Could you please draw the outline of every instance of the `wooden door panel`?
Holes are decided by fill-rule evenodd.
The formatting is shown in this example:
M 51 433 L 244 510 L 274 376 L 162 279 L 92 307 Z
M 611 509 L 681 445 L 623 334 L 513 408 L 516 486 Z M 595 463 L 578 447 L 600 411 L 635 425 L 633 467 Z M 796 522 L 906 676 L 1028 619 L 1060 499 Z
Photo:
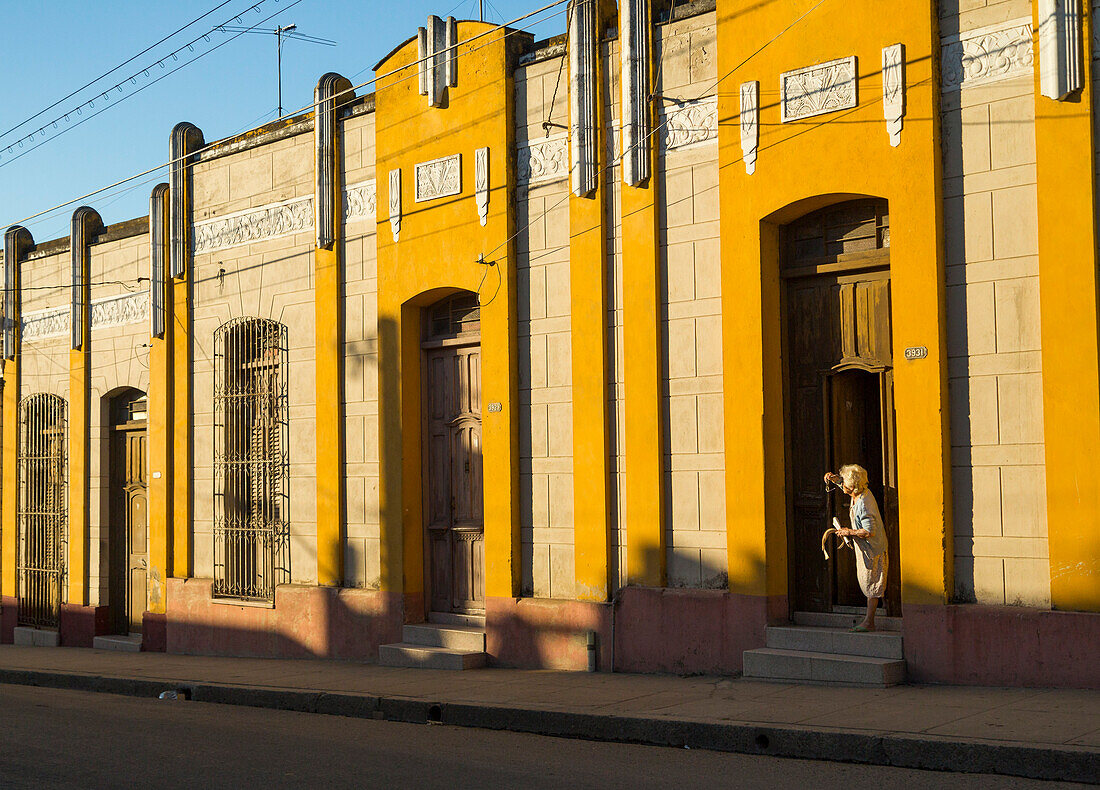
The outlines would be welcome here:
M 427 407 L 425 438 L 426 492 L 431 603 L 432 611 L 476 613 L 484 608 L 483 499 L 482 492 L 480 354 L 476 347 L 451 347 L 428 352 L 426 389 Z

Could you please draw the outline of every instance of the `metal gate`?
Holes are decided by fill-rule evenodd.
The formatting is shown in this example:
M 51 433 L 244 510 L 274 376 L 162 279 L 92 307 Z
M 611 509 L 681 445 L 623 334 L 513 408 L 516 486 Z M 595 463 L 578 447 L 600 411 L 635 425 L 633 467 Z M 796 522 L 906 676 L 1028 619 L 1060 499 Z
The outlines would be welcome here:
M 289 581 L 289 504 L 287 330 L 284 325 L 269 319 L 239 318 L 225 324 L 215 331 L 214 420 L 214 597 L 239 599 L 273 604 L 276 585 Z
M 22 399 L 19 408 L 19 443 L 17 460 L 19 476 L 18 513 L 17 590 L 18 605 L 17 620 L 20 625 L 50 628 L 58 628 L 65 569 L 65 546 L 67 542 L 67 506 L 66 401 L 58 396 L 49 394 L 35 394 Z

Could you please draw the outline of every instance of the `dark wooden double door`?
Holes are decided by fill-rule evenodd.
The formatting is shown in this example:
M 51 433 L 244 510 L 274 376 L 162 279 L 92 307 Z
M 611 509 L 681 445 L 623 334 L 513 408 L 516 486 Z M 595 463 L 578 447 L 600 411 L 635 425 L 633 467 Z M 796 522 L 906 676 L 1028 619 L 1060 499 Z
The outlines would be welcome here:
M 110 596 L 113 633 L 141 633 L 143 612 L 147 609 L 148 587 L 148 550 L 147 434 L 145 421 L 130 421 L 112 427 L 109 441 L 110 551 Z
M 479 344 L 425 349 L 424 476 L 427 550 L 426 555 L 431 613 L 484 615 L 483 485 L 481 435 L 481 369 Z
M 788 511 L 792 607 L 797 611 L 825 612 L 867 605 L 856 579 L 853 551 L 831 551 L 827 561 L 821 551 L 821 536 L 835 515 L 843 527 L 849 526 L 849 498 L 841 492 L 826 493 L 822 474 L 846 464 L 859 464 L 868 470 L 869 486 L 883 513 L 890 547 L 886 609 L 891 616 L 900 614 L 900 567 L 899 563 L 889 270 L 884 268 L 785 279 L 788 416 Z

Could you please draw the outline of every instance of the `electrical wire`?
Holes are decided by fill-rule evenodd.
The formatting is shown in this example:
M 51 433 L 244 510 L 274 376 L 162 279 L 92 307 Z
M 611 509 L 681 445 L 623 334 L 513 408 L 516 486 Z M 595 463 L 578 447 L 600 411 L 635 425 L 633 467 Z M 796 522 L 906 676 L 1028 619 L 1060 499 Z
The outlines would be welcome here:
M 170 58 L 178 60 L 177 56 L 186 49 L 193 51 L 195 44 L 204 39 L 208 41 L 211 34 L 218 31 L 218 26 L 205 33 L 164 56 L 149 66 L 127 77 L 103 91 L 98 91 L 96 96 L 71 109 L 60 117 L 48 122 L 38 129 L 6 145 L 6 150 L 9 154 L 15 146 L 22 148 L 25 141 L 33 141 L 35 135 L 45 133 L 49 126 L 54 126 L 63 121 L 68 123 L 70 114 L 82 115 L 84 108 L 94 108 L 96 100 L 102 98 L 103 101 L 109 102 L 111 93 L 116 90 L 121 93 L 127 81 L 136 84 L 136 79 L 143 74 L 148 79 L 150 69 L 158 65 L 164 68 L 164 63 Z M 197 57 L 185 63 L 127 95 L 90 116 L 89 119 L 133 96 L 167 76 L 192 63 L 207 53 L 202 53 Z M 47 138 L 35 146 L 10 160 L 14 161 L 25 154 L 58 137 L 70 128 L 81 125 L 81 121 L 57 134 Z M 254 9 L 259 13 L 259 7 L 269 0 L 260 0 L 237 15 L 234 19 Z M 221 44 L 212 47 L 208 52 L 216 50 Z M 277 12 L 267 19 L 271 19 Z M 281 10 L 286 10 L 289 6 Z
M 334 99 L 368 85 L 376 84 L 380 80 L 396 75 L 407 69 L 414 69 L 410 75 L 399 81 L 401 82 L 418 78 L 414 68 L 433 57 L 444 54 L 501 30 L 505 30 L 505 35 L 509 34 L 506 28 L 570 1 L 571 0 L 555 0 L 534 11 L 480 33 L 432 55 L 417 60 L 407 65 L 382 74 L 334 94 Z M 169 160 L 78 197 L 26 217 L 6 226 L 20 225 L 80 202 L 149 174 L 170 166 L 175 163 L 200 154 L 221 144 L 221 140 L 215 141 L 187 154 Z M 313 108 L 313 103 L 283 115 L 279 119 L 290 117 Z M 295 0 L 292 4 L 281 10 L 286 10 L 302 0 Z M 272 17 L 269 17 L 256 24 L 262 24 Z M 479 49 L 490 44 L 483 44 Z M 214 50 L 209 50 L 205 55 Z M 456 55 L 461 56 L 463 52 Z
M 57 106 L 72 97 L 117 71 L 158 46 L 162 44 L 221 8 L 234 0 L 225 0 L 218 5 L 148 47 L 135 55 L 48 106 L 0 134 L 1 139 Z
M 223 41 L 186 62 L 145 84 L 123 97 L 117 101 L 66 127 L 56 134 L 44 140 L 19 154 L 0 163 L 0 169 L 9 165 L 42 146 L 54 140 L 104 112 L 115 107 L 153 85 L 240 37 L 246 31 L 242 31 Z M 288 10 L 304 0 L 294 0 L 290 4 L 260 21 L 257 25 L 263 24 L 284 11 Z M 241 14 L 261 5 L 268 0 L 260 0 Z M 9 151 L 16 143 L 12 143 L 8 148 Z M 22 145 L 22 140 L 17 143 Z

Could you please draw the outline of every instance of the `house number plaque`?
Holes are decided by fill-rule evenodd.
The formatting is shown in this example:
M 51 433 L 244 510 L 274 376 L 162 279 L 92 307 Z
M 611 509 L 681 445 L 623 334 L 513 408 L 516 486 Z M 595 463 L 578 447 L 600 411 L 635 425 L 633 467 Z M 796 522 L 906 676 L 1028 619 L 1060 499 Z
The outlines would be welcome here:
M 904 355 L 907 360 L 915 360 L 928 358 L 928 349 L 924 346 L 917 346 L 915 347 L 907 347 L 904 352 Z
M 490 402 L 487 407 L 487 411 L 490 413 L 495 413 L 502 412 L 502 404 L 499 402 Z

